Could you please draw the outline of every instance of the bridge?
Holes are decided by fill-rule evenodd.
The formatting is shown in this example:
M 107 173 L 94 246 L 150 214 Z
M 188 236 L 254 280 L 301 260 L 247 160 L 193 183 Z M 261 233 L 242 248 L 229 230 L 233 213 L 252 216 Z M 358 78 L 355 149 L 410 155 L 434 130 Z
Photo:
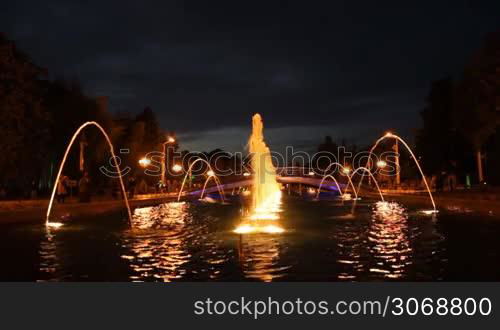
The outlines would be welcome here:
M 277 181 L 282 184 L 300 184 L 305 186 L 309 186 L 319 188 L 322 178 L 313 177 L 293 176 L 281 176 L 277 175 Z M 221 188 L 225 191 L 233 191 L 231 190 L 247 187 L 253 184 L 253 179 L 247 179 L 245 180 L 238 181 L 222 184 Z M 340 193 L 337 186 L 333 180 L 325 180 L 320 188 L 328 191 Z M 217 192 L 218 190 L 216 185 L 214 185 L 206 188 L 205 193 Z M 201 190 L 196 190 L 194 191 L 186 192 L 186 195 L 197 195 L 201 194 Z M 338 183 L 343 192 L 346 187 L 346 185 L 342 183 Z

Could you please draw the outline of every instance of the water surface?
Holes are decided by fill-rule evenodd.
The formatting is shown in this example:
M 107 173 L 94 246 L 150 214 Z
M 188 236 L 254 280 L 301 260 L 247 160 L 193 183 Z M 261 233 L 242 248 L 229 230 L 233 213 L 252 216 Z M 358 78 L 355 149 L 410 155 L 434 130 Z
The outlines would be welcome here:
M 500 235 L 500 219 L 469 213 L 440 213 L 436 216 L 423 215 L 416 209 L 408 209 L 399 204 L 378 204 L 374 201 L 361 201 L 352 214 L 352 201 L 310 201 L 287 196 L 283 201 L 279 224 L 287 230 L 284 234 L 268 234 L 236 235 L 232 231 L 240 221 L 244 212 L 239 204 L 228 205 L 193 203 L 170 203 L 134 210 L 134 229 L 128 229 L 120 215 L 69 222 L 59 229 L 47 230 L 43 225 L 0 225 L 0 280 L 21 281 L 395 281 L 399 280 L 416 281 L 446 280 L 451 281 L 500 281 L 500 247 L 497 240 Z

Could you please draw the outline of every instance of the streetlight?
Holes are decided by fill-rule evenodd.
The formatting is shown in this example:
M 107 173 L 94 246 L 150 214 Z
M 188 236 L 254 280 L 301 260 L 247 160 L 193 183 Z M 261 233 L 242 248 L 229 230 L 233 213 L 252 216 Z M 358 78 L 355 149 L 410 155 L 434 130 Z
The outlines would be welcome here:
M 164 185 L 166 182 L 166 177 L 165 179 L 166 173 L 166 145 L 169 144 L 173 144 L 177 141 L 176 140 L 175 138 L 171 136 L 167 136 L 167 137 L 166 141 L 162 143 L 163 151 L 163 159 L 161 171 L 161 180 Z M 178 171 L 173 170 L 176 172 Z
M 178 164 L 175 164 L 172 168 L 173 171 L 177 173 L 181 172 L 182 170 L 182 166 Z
M 376 165 L 377 165 L 377 167 L 381 168 L 385 168 L 387 165 L 387 163 L 383 160 L 379 160 Z
M 137 162 L 143 167 L 146 167 L 150 165 L 151 161 L 151 160 L 144 157 L 142 158 Z

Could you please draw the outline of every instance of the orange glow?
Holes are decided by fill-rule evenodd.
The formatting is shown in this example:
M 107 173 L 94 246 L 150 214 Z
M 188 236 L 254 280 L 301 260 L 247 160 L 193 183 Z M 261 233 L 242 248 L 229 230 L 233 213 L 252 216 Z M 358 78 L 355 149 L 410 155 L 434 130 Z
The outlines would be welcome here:
M 351 171 L 352 170 L 348 167 L 344 167 L 343 166 L 342 171 L 344 174 L 349 174 Z
M 175 138 L 174 138 L 170 136 L 167 138 L 167 142 L 170 143 L 174 143 L 176 141 Z
M 438 210 L 423 210 L 419 212 L 426 215 L 430 215 L 435 214 L 439 212 Z
M 382 168 L 386 167 L 387 165 L 387 163 L 385 161 L 381 160 L 377 162 L 377 167 Z
M 352 195 L 349 193 L 344 193 L 341 198 L 344 200 L 350 200 L 352 199 Z
M 275 234 L 282 233 L 285 231 L 282 227 L 275 225 L 269 225 L 261 226 L 253 224 L 242 224 L 235 229 L 234 232 L 238 234 L 243 234 L 262 233 Z
M 63 226 L 63 223 L 55 222 L 47 222 L 46 225 L 48 227 L 57 229 Z
M 207 173 L 207 177 L 208 176 L 210 177 L 215 176 L 215 172 L 213 170 L 209 170 Z
M 178 164 L 175 164 L 172 168 L 173 171 L 178 173 L 178 172 L 182 171 L 182 166 Z
M 234 232 L 242 234 L 258 232 L 265 233 L 280 233 L 285 231 L 275 223 L 270 223 L 278 220 L 279 216 L 281 201 L 281 190 L 276 178 L 276 170 L 272 162 L 270 155 L 270 151 L 264 140 L 262 119 L 259 114 L 255 114 L 252 118 L 252 133 L 249 140 L 249 150 L 252 155 L 251 164 L 254 175 L 253 179 L 252 198 L 252 203 L 250 216 L 237 227 Z
M 139 160 L 139 164 L 143 167 L 146 167 L 150 165 L 151 161 L 151 160 L 146 158 L 142 158 Z

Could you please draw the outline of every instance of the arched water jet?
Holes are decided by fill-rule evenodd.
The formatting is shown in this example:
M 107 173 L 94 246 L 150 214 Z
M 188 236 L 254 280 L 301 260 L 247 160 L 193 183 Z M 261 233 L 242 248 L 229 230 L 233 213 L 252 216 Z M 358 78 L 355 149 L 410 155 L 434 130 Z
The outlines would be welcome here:
M 200 197 L 200 199 L 203 199 L 208 182 L 212 179 L 213 179 L 218 189 L 220 195 L 221 193 L 222 190 L 222 194 L 221 196 L 224 201 L 224 195 L 223 190 L 220 189 L 220 182 L 217 176 L 215 175 L 209 175 L 204 184 L 202 190 Z
M 53 202 L 62 171 L 64 167 L 67 157 L 72 146 L 77 137 L 82 130 L 86 127 L 92 125 L 98 128 L 104 136 L 110 148 L 110 150 L 115 166 L 118 170 L 119 179 L 123 197 L 127 208 L 128 214 L 128 219 L 129 225 L 132 225 L 132 216 L 124 184 L 119 165 L 116 159 L 117 158 L 114 152 L 114 148 L 108 135 L 104 129 L 96 121 L 91 121 L 83 124 L 79 127 L 73 135 L 67 147 L 59 168 L 54 185 L 48 207 L 46 215 L 46 225 L 51 227 L 51 223 L 49 220 Z
M 368 172 L 368 173 L 374 181 L 379 193 L 380 197 L 381 197 L 381 201 L 385 201 L 382 193 L 378 183 L 376 179 L 369 169 L 365 167 L 358 167 L 356 170 L 355 169 L 351 175 L 351 178 L 358 172 L 361 170 L 365 171 L 363 172 Z M 359 193 L 360 184 L 358 187 L 358 191 L 356 195 L 356 197 Z M 365 175 L 362 175 L 360 181 L 361 183 L 361 181 L 364 176 Z
M 428 184 L 425 176 L 418 161 L 413 152 L 409 146 L 402 138 L 397 135 L 391 133 L 387 133 L 378 139 L 372 147 L 369 153 L 367 162 L 365 166 L 367 167 L 373 152 L 380 143 L 385 139 L 392 138 L 402 143 L 408 151 L 414 160 L 421 175 L 423 181 L 425 185 L 431 201 L 433 208 L 433 213 L 437 213 L 436 205 L 432 193 Z M 361 185 L 364 176 L 362 176 L 358 185 L 358 192 Z
M 197 158 L 188 168 L 188 169 L 181 185 L 177 200 L 179 203 L 188 175 L 192 174 L 192 169 L 194 165 L 198 162 L 202 162 L 204 163 L 208 166 L 209 170 L 213 172 L 213 170 L 209 162 L 201 158 Z M 223 191 L 221 188 L 221 184 L 219 179 L 215 176 L 215 182 L 216 182 L 219 193 L 222 197 L 223 202 L 225 200 Z
M 332 166 L 340 166 L 343 172 L 347 168 L 341 164 L 337 162 L 333 162 L 328 165 L 324 172 L 325 172 L 325 176 L 326 175 Z M 356 189 L 353 184 L 351 177 L 349 174 L 344 175 L 347 176 L 349 184 L 351 187 L 355 195 L 356 200 L 358 197 Z M 344 193 L 346 193 L 345 190 Z
M 315 198 L 318 199 L 322 186 L 324 182 L 327 178 L 332 178 L 335 183 L 339 191 L 341 197 L 342 195 L 343 197 L 343 193 L 338 182 L 337 181 L 332 175 L 325 175 L 320 182 L 317 193 Z

